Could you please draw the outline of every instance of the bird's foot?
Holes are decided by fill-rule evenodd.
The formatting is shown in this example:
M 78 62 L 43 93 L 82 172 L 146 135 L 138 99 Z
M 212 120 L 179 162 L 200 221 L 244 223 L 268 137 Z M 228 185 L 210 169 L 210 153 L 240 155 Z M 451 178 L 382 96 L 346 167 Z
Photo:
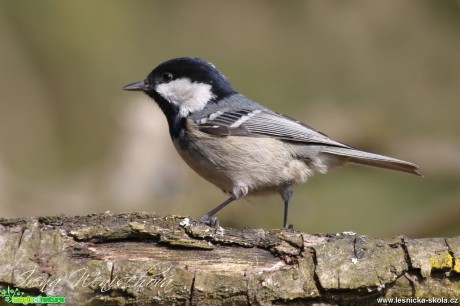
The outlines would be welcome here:
M 212 217 L 206 214 L 200 218 L 200 222 L 210 226 L 213 227 L 218 228 L 220 226 L 219 219 L 216 217 Z
M 294 230 L 294 226 L 291 224 L 290 224 L 286 226 L 285 229 L 292 230 Z

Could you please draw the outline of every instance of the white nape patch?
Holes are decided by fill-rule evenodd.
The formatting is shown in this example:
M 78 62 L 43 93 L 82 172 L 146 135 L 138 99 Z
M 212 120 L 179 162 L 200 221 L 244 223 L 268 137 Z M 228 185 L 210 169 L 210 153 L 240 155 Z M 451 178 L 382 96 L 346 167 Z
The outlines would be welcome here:
M 202 110 L 210 100 L 214 98 L 211 85 L 203 83 L 191 82 L 190 79 L 184 78 L 180 78 L 166 83 L 160 84 L 156 87 L 156 91 L 165 99 L 169 102 L 179 107 L 179 112 L 182 117 L 186 117 L 193 112 Z
M 217 68 L 213 63 L 207 62 L 210 66 L 218 72 L 220 76 L 221 76 L 225 79 L 227 79 Z
M 252 117 L 253 117 L 257 114 L 263 111 L 259 110 L 255 110 L 243 116 L 236 121 L 231 125 L 230 124 L 230 128 L 234 128 L 238 127 L 242 124 L 248 120 Z

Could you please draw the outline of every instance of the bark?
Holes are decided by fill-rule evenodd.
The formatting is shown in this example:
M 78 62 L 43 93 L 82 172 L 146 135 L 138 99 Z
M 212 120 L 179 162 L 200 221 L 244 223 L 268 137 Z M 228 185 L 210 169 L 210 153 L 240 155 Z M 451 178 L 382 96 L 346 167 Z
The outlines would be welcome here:
M 184 217 L 174 216 L 163 217 L 145 213 L 114 214 L 106 213 L 72 217 L 65 216 L 12 219 L 0 219 L 0 289 L 17 288 L 27 296 L 65 296 L 68 305 L 148 305 L 152 304 L 201 305 L 263 305 L 280 304 L 301 305 L 315 304 L 330 305 L 376 304 L 379 297 L 456 298 L 460 297 L 460 237 L 412 239 L 403 236 L 386 239 L 376 239 L 347 232 L 331 235 L 309 234 L 291 230 L 280 230 L 213 228 Z M 10 305 L 2 297 L 0 305 Z

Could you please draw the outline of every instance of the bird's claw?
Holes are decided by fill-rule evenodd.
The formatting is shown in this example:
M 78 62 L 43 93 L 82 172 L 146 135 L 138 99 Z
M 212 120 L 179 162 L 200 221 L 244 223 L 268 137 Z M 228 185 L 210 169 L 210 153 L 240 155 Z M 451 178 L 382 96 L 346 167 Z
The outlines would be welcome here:
M 210 217 L 209 215 L 205 215 L 200 218 L 200 222 L 210 226 L 213 227 L 218 228 L 220 225 L 219 219 L 216 217 Z

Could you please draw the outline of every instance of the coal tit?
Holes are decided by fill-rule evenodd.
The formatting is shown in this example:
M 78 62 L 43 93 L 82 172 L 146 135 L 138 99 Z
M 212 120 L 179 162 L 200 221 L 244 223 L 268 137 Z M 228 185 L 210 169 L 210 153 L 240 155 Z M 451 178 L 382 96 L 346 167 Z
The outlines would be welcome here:
M 198 58 L 183 57 L 169 60 L 156 67 L 145 80 L 125 86 L 124 90 L 144 92 L 156 102 L 166 116 L 172 140 L 177 151 L 189 166 L 204 178 L 230 195 L 228 199 L 202 217 L 201 222 L 216 223 L 217 219 L 213 215 L 234 200 L 250 195 L 261 195 L 279 192 L 284 201 L 284 227 L 288 227 L 288 212 L 294 185 L 306 182 L 315 173 L 325 173 L 346 163 L 353 163 L 390 169 L 420 175 L 418 165 L 393 158 L 361 151 L 336 141 L 300 122 L 277 113 L 247 98 L 236 91 L 224 76 L 213 64 Z

